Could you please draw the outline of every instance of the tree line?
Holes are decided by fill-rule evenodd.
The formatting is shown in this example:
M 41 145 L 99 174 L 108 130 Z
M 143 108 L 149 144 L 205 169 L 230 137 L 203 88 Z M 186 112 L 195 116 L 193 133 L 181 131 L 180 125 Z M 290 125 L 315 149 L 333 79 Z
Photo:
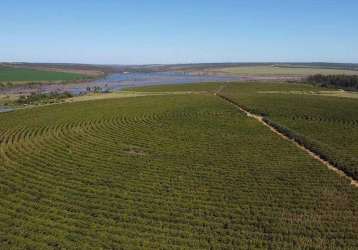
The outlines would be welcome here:
M 357 91 L 358 89 L 358 75 L 327 75 L 318 74 L 307 77 L 307 80 L 309 83 L 321 86 L 322 87 L 340 88 L 348 90 L 353 90 Z

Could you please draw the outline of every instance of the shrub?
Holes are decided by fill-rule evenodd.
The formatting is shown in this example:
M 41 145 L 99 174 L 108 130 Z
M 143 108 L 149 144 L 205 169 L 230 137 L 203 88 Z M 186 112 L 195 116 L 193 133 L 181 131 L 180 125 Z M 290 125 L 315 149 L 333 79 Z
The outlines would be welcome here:
M 67 92 L 60 93 L 56 92 L 52 92 L 48 93 L 31 93 L 31 95 L 27 96 L 20 96 L 20 97 L 17 101 L 18 104 L 27 104 L 46 103 L 53 103 L 57 101 L 72 97 L 73 96 L 71 93 Z

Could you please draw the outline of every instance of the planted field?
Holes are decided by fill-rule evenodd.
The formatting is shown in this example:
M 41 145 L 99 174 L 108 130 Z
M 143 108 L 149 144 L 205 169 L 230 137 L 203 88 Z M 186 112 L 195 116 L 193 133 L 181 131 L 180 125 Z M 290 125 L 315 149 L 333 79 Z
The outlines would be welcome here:
M 349 95 L 337 95 L 337 92 L 330 96 L 326 96 L 328 91 L 323 92 L 323 96 L 315 93 L 324 89 L 301 84 L 232 84 L 223 89 L 222 94 L 255 113 L 264 115 L 270 120 L 284 129 L 289 129 L 294 137 L 302 141 L 322 155 L 328 160 L 354 178 L 358 180 L 358 102 L 353 93 Z
M 83 75 L 74 73 L 56 72 L 52 71 L 38 70 L 10 67 L 6 67 L 0 66 L 0 82 L 25 82 L 48 81 L 60 81 L 77 80 L 85 78 Z
M 86 249 L 149 249 L 356 249 L 358 245 L 358 190 L 351 186 L 347 180 L 338 176 L 289 142 L 282 139 L 254 120 L 247 117 L 221 99 L 211 94 L 151 96 L 70 103 L 16 111 L 12 113 L 0 114 L 0 249 L 26 248 L 31 249 L 75 248 Z M 188 91 L 188 85 L 181 91 Z

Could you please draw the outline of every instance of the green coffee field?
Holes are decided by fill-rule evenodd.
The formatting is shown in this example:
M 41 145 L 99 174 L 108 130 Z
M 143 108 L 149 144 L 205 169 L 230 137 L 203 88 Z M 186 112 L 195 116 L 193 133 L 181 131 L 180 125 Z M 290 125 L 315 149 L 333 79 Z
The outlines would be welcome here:
M 85 77 L 79 74 L 73 73 L 58 72 L 50 71 L 38 70 L 22 68 L 9 67 L 5 67 L 0 65 L 0 82 L 20 82 L 25 81 L 23 82 L 48 81 L 60 81 L 77 80 L 82 79 Z
M 272 121 L 294 132 L 296 136 L 300 137 L 318 151 L 322 153 L 329 160 L 355 179 L 358 179 L 358 103 L 356 98 L 345 98 L 338 96 L 310 95 L 309 93 L 323 89 L 307 85 L 293 84 L 233 84 L 225 87 L 222 94 L 255 113 L 262 114 L 267 117 Z M 304 91 L 309 94 L 303 94 L 298 91 Z
M 358 249 L 358 189 L 350 185 L 348 180 L 333 172 L 288 141 L 284 140 L 213 93 L 221 87 L 218 83 L 164 87 L 141 88 L 136 91 L 194 91 L 194 94 L 150 96 L 78 102 L 26 109 L 0 114 L 0 249 L 245 249 Z M 222 92 L 251 106 L 252 90 L 247 85 L 233 85 L 222 88 Z M 355 126 L 350 122 L 343 122 L 343 126 Z M 297 118 L 302 116 L 297 106 Z M 242 93 L 248 88 L 246 96 Z

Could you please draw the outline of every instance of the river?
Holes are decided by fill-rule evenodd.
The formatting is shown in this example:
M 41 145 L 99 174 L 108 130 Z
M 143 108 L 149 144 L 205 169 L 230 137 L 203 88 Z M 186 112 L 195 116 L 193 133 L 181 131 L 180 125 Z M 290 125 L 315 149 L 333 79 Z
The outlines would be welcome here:
M 117 73 L 108 75 L 104 78 L 93 81 L 81 83 L 53 84 L 46 84 L 35 86 L 21 86 L 1 91 L 4 93 L 10 93 L 17 94 L 35 92 L 43 93 L 56 91 L 61 92 L 67 91 L 73 94 L 79 94 L 87 91 L 88 88 L 100 87 L 101 89 L 110 91 L 114 90 L 118 90 L 129 87 L 144 86 L 152 85 L 175 84 L 193 83 L 214 82 L 223 82 L 236 81 L 240 80 L 240 77 L 230 76 L 200 75 L 194 75 L 189 73 L 177 72 L 154 72 L 144 73 Z

